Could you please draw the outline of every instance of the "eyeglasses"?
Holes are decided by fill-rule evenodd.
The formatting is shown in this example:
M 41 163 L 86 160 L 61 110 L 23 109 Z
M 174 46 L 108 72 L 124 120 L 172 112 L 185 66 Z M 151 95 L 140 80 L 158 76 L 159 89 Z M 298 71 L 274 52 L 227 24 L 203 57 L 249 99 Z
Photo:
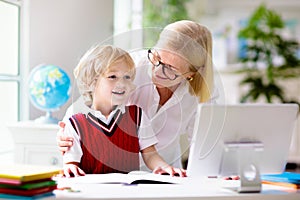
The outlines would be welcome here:
M 166 64 L 161 61 L 161 58 L 157 51 L 152 49 L 149 49 L 148 52 L 148 59 L 155 67 L 159 67 L 161 64 L 163 74 L 166 78 L 170 80 L 174 80 L 180 76 L 184 75 L 185 74 L 191 72 L 189 71 L 184 73 L 179 75 L 180 74 L 176 74 L 176 71 L 171 68 L 175 68 L 172 65 Z

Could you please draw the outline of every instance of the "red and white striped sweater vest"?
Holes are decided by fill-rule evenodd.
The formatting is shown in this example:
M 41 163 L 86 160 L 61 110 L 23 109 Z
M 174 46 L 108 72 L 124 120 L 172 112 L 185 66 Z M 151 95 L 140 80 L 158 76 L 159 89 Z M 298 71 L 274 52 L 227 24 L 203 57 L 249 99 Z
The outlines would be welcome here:
M 128 106 L 123 114 L 118 110 L 115 114 L 109 125 L 108 126 L 90 113 L 88 115 L 80 114 L 73 115 L 70 120 L 74 128 L 81 139 L 81 146 L 83 153 L 79 167 L 87 174 L 112 173 L 125 173 L 139 169 L 139 149 L 138 129 L 141 117 L 141 109 L 136 106 Z

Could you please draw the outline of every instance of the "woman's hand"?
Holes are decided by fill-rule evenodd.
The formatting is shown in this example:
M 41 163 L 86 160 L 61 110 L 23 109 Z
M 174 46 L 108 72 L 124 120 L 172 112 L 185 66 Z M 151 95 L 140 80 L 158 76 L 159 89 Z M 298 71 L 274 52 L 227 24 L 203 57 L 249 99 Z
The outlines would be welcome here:
M 63 172 L 65 177 L 70 178 L 70 177 L 83 176 L 85 175 L 85 172 L 81 169 L 78 167 L 78 163 L 74 163 L 76 162 L 72 163 L 69 163 L 64 165 L 64 167 Z
M 61 121 L 58 123 L 59 127 L 60 127 L 58 132 L 57 133 L 57 142 L 60 152 L 61 150 L 62 155 L 64 155 L 64 153 L 70 149 L 73 145 L 73 139 L 72 137 L 64 136 L 64 131 L 65 123 Z
M 153 170 L 153 173 L 158 174 L 169 174 L 171 176 L 177 176 L 184 177 L 188 176 L 186 174 L 186 170 L 178 168 L 175 168 L 171 166 L 166 166 L 168 167 L 158 167 Z

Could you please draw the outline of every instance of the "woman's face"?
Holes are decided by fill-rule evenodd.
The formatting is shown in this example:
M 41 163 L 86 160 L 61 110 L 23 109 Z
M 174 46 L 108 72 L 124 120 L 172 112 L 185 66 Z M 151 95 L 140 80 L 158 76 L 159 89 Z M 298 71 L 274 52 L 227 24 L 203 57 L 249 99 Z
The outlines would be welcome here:
M 177 54 L 173 53 L 169 51 L 159 50 L 161 51 L 157 51 L 153 54 L 155 58 L 153 58 L 161 61 L 159 62 L 167 65 L 168 65 L 169 69 L 164 69 L 163 68 L 162 64 L 157 65 L 159 66 L 152 66 L 152 82 L 158 87 L 170 87 L 175 86 L 177 85 L 188 77 L 194 74 L 194 73 L 190 71 L 189 67 L 190 65 L 187 61 Z M 165 76 L 169 74 L 168 70 L 169 70 L 172 75 L 167 76 Z

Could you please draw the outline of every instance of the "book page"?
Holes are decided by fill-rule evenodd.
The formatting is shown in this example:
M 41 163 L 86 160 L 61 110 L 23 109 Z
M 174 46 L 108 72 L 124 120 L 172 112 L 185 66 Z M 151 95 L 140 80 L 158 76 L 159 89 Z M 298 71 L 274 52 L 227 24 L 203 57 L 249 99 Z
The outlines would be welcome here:
M 168 175 L 162 175 L 150 173 L 136 174 L 130 174 L 114 173 L 111 173 L 107 174 L 87 174 L 84 176 L 69 178 L 61 178 L 57 181 L 61 182 L 65 182 L 81 184 L 127 184 L 152 183 L 156 183 L 175 184 L 179 184 L 183 182 L 187 178 L 179 177 L 172 177 Z

